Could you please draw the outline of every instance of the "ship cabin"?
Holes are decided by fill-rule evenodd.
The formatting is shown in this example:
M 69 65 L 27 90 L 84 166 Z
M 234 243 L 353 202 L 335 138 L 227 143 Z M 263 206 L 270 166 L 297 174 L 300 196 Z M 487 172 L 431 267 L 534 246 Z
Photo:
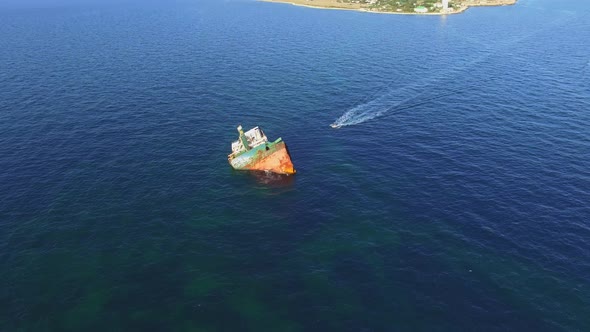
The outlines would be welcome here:
M 238 126 L 237 129 L 239 133 L 239 139 L 233 142 L 232 143 L 232 153 L 228 156 L 230 159 L 236 156 L 241 153 L 249 150 L 267 142 L 268 140 L 266 136 L 261 129 L 257 126 L 245 132 L 243 130 L 241 126 Z

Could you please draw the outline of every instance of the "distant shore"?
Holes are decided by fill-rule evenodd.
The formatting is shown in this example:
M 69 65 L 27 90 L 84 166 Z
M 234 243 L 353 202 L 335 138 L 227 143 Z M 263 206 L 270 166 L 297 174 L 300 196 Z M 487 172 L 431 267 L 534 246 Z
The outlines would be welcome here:
M 470 7 L 483 6 L 499 6 L 514 5 L 518 0 L 468 0 L 462 1 L 458 7 L 455 7 L 448 11 L 417 12 L 413 11 L 393 10 L 384 9 L 373 5 L 364 4 L 351 2 L 347 3 L 336 0 L 258 0 L 264 2 L 285 3 L 297 6 L 322 9 L 345 10 L 359 11 L 371 13 L 409 15 L 449 15 L 462 13 Z

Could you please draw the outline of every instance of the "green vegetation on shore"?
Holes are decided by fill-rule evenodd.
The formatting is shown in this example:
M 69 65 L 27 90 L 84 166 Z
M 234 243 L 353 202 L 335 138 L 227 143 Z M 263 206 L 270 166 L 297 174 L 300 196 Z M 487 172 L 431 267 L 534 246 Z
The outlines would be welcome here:
M 414 12 L 415 7 L 423 6 L 430 12 L 440 12 L 442 9 L 442 4 L 440 0 L 337 0 L 341 3 L 357 3 L 371 10 L 387 12 Z M 453 10 L 461 7 L 461 5 L 455 1 L 449 1 L 448 7 Z
M 498 6 L 511 5 L 515 4 L 517 0 L 262 0 L 260 1 L 281 2 L 290 3 L 296 5 L 333 9 L 339 9 L 356 10 L 387 13 L 414 14 L 445 14 L 460 13 L 472 6 Z

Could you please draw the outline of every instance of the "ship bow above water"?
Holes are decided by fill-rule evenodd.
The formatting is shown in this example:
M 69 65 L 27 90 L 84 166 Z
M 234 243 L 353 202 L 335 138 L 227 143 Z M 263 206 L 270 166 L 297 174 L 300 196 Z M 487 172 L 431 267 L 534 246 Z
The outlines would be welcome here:
M 238 126 L 238 131 L 240 134 L 240 138 L 232 144 L 233 153 L 228 156 L 228 160 L 231 166 L 237 170 L 266 171 L 282 174 L 296 174 L 295 170 L 285 142 L 281 138 L 269 143 L 266 137 L 258 127 L 256 127 L 245 133 Z

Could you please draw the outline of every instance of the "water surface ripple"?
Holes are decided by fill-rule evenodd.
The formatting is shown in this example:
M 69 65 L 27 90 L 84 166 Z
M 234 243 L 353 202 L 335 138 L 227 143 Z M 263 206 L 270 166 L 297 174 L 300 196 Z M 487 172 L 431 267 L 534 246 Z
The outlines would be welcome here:
M 590 95 L 589 5 L 573 1 L 521 0 L 516 6 L 471 9 L 463 14 L 444 17 L 385 15 L 313 9 L 245 0 L 213 1 L 65 1 L 58 4 L 11 0 L 0 4 L 0 220 L 0 331 L 21 331 L 587 331 L 590 325 Z M 288 178 L 232 172 L 226 160 L 237 125 L 262 126 L 270 138 L 284 137 L 299 174 Z M 328 126 L 335 120 L 344 126 L 337 131 Z

